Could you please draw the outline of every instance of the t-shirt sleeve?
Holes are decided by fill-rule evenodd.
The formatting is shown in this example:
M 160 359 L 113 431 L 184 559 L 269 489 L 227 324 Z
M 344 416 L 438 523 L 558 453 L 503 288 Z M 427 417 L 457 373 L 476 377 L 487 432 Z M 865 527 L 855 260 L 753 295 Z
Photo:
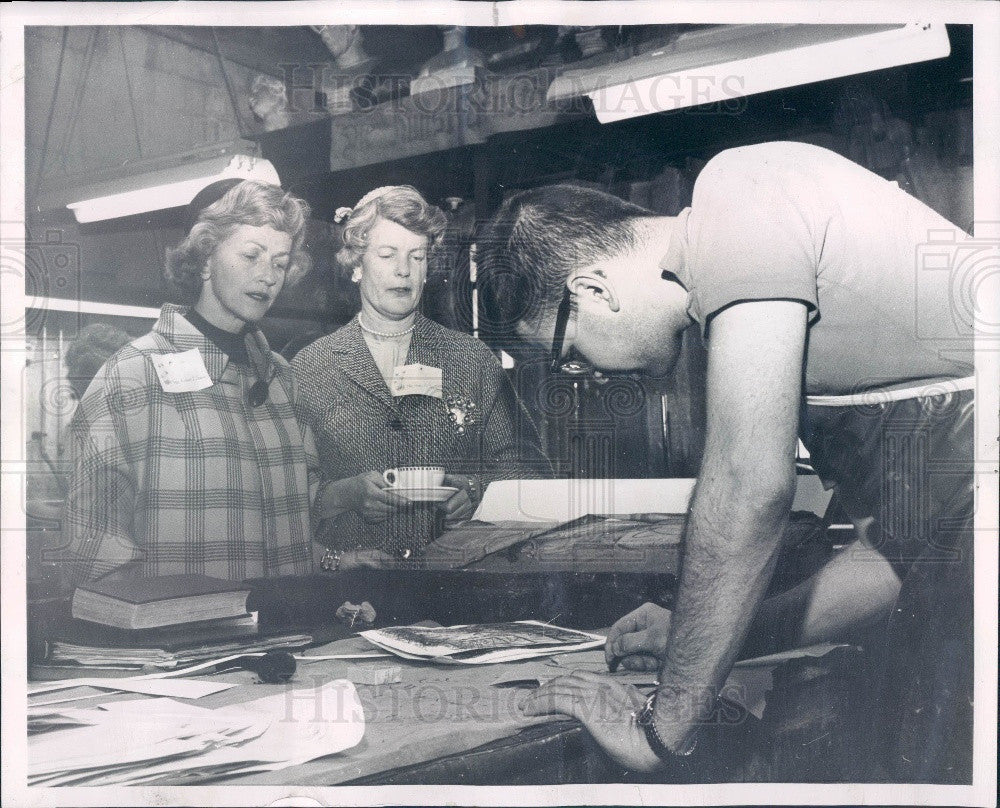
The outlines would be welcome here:
M 822 227 L 817 198 L 808 184 L 785 177 L 760 158 L 749 159 L 739 154 L 724 153 L 710 161 L 696 181 L 687 228 L 686 270 L 691 282 L 691 312 L 707 332 L 712 316 L 732 304 L 745 301 L 786 299 L 802 301 L 810 310 L 810 321 L 818 316 L 817 273 L 822 245 Z

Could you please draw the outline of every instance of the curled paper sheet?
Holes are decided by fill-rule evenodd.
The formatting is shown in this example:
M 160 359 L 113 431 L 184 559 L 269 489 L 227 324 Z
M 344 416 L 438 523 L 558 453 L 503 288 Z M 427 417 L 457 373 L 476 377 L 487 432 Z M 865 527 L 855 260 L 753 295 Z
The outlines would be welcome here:
M 110 703 L 83 716 L 91 725 L 42 733 L 29 738 L 29 783 L 33 785 L 121 785 L 149 783 L 168 777 L 195 780 L 200 776 L 278 770 L 355 747 L 365 733 L 365 714 L 352 682 L 340 679 L 315 687 L 285 691 L 239 705 L 212 710 L 164 699 Z

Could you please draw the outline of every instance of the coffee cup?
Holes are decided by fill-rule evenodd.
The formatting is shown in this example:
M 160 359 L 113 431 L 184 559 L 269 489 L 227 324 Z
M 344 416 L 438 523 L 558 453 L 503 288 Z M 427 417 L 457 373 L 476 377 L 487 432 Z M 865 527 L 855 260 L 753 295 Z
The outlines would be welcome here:
M 383 479 L 391 487 L 407 489 L 440 487 L 443 483 L 445 474 L 444 466 L 403 466 L 401 467 L 388 469 L 383 472 Z

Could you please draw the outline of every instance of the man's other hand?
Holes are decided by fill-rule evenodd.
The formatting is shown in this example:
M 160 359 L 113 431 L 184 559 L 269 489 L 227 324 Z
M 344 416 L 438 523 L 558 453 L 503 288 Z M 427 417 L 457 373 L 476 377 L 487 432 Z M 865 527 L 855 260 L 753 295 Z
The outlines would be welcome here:
M 671 621 L 671 611 L 648 602 L 616 621 L 607 637 L 605 647 L 605 656 L 609 669 L 613 670 L 619 666 L 629 670 L 640 671 L 659 671 L 665 656 Z

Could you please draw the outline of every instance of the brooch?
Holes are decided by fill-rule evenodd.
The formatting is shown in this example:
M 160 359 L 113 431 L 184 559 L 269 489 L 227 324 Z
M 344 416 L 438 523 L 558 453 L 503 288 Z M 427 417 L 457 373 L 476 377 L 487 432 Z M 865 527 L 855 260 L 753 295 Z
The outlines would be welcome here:
M 467 427 L 479 422 L 479 416 L 476 403 L 462 396 L 451 395 L 446 398 L 445 402 L 448 413 L 449 419 L 456 434 L 460 436 L 465 434 Z

